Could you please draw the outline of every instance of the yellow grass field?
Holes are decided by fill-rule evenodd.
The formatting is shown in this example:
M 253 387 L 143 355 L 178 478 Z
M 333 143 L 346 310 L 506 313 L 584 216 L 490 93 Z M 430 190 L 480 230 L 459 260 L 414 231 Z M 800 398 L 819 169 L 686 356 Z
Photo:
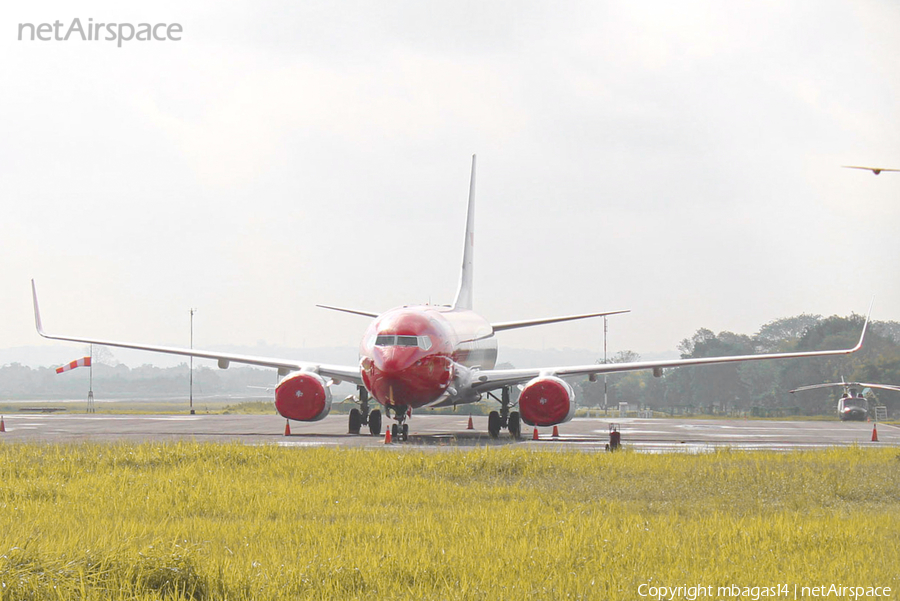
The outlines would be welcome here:
M 705 455 L 643 455 L 629 452 L 592 454 L 500 448 L 442 452 L 198 444 L 0 445 L 0 599 L 578 599 L 641 600 L 640 586 L 767 587 L 836 585 L 892 588 L 891 599 L 900 599 L 900 457 L 897 450 L 855 448 L 779 454 L 724 451 Z

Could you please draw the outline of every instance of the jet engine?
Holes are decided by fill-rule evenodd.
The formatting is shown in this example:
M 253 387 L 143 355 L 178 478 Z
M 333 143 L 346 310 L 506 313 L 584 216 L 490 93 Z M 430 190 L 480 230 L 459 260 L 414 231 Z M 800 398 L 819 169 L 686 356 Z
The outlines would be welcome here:
M 301 371 L 282 380 L 275 389 L 275 406 L 279 414 L 289 419 L 300 421 L 319 421 L 328 415 L 331 409 L 332 399 L 330 388 L 322 377 L 315 373 Z
M 573 417 L 575 408 L 574 399 L 574 391 L 565 381 L 553 376 L 542 376 L 528 382 L 519 395 L 519 407 L 522 420 L 529 426 L 549 426 L 567 422 Z

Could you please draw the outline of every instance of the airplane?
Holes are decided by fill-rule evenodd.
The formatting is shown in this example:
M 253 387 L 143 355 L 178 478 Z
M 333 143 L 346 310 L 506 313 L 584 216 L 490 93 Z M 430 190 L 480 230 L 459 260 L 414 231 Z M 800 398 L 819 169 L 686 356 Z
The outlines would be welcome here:
M 870 388 L 889 390 L 900 392 L 900 386 L 874 384 L 855 382 L 844 382 L 842 377 L 842 383 L 826 383 L 801 387 L 788 391 L 792 393 L 808 390 L 830 387 L 843 387 L 843 394 L 837 405 L 838 416 L 843 421 L 865 421 L 868 416 L 868 402 L 863 393 L 863 389 Z
M 846 349 L 573 366 L 514 369 L 495 369 L 498 350 L 497 333 L 512 329 L 618 314 L 627 311 L 610 311 L 519 321 L 490 322 L 474 311 L 473 279 L 474 257 L 474 210 L 476 161 L 473 155 L 469 190 L 462 264 L 456 296 L 452 305 L 406 305 L 382 313 L 323 305 L 327 308 L 373 319 L 360 340 L 358 365 L 336 365 L 61 335 L 48 334 L 43 330 L 34 280 L 32 286 L 36 330 L 43 338 L 214 359 L 223 370 L 233 363 L 275 368 L 282 379 L 276 385 L 274 403 L 278 413 L 289 420 L 308 422 L 321 420 L 328 415 L 332 405 L 331 385 L 341 382 L 354 383 L 359 390 L 359 408 L 349 412 L 349 433 L 358 435 L 365 424 L 372 436 L 379 436 L 382 424 L 381 410 L 370 407 L 369 394 L 395 421 L 390 430 L 395 440 L 408 440 L 407 419 L 416 408 L 455 406 L 477 402 L 486 394 L 500 402 L 500 410 L 489 412 L 488 429 L 490 436 L 497 439 L 504 428 L 514 440 L 520 437 L 522 423 L 535 427 L 554 426 L 571 420 L 575 410 L 575 393 L 567 378 L 639 370 L 650 370 L 659 378 L 667 368 L 750 361 L 852 354 L 861 348 L 868 323 L 867 316 L 857 345 Z M 512 386 L 521 389 L 516 405 L 511 399 Z
M 891 172 L 900 172 L 900 169 L 884 168 L 873 167 L 859 166 L 842 166 L 842 168 L 849 168 L 867 170 L 872 171 L 875 175 L 879 175 L 882 171 Z

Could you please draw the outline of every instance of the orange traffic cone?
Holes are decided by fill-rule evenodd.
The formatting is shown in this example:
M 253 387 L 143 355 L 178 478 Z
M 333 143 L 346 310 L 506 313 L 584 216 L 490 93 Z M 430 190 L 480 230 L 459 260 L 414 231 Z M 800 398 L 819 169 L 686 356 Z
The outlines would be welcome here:
M 552 437 L 557 438 L 560 436 L 559 433 L 558 426 L 555 425 L 553 426 Z
M 470 414 L 468 421 L 467 429 L 469 430 L 473 430 L 474 429 L 473 420 L 472 416 Z
M 539 440 L 538 428 L 536 426 L 533 431 L 532 441 L 533 440 Z
M 384 444 L 388 444 L 392 443 L 391 427 L 387 427 L 385 432 L 384 443 Z
M 4 421 L 2 416 L 0 416 L 0 433 L 5 432 L 6 432 L 5 425 Z
M 878 442 L 877 429 L 877 423 L 873 425 L 873 429 L 871 441 L 874 442 Z
M 290 436 L 291 434 L 289 420 L 286 420 L 286 423 L 284 432 L 284 436 Z

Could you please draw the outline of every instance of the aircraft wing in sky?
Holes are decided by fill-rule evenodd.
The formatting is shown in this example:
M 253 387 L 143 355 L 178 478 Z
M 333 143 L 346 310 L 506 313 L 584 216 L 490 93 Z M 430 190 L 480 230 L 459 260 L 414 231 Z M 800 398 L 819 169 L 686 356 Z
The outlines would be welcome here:
M 844 165 L 843 168 L 848 168 L 864 170 L 872 171 L 875 175 L 879 175 L 882 171 L 891 172 L 896 172 L 900 171 L 900 169 L 886 168 L 877 167 L 859 166 L 854 166 Z

